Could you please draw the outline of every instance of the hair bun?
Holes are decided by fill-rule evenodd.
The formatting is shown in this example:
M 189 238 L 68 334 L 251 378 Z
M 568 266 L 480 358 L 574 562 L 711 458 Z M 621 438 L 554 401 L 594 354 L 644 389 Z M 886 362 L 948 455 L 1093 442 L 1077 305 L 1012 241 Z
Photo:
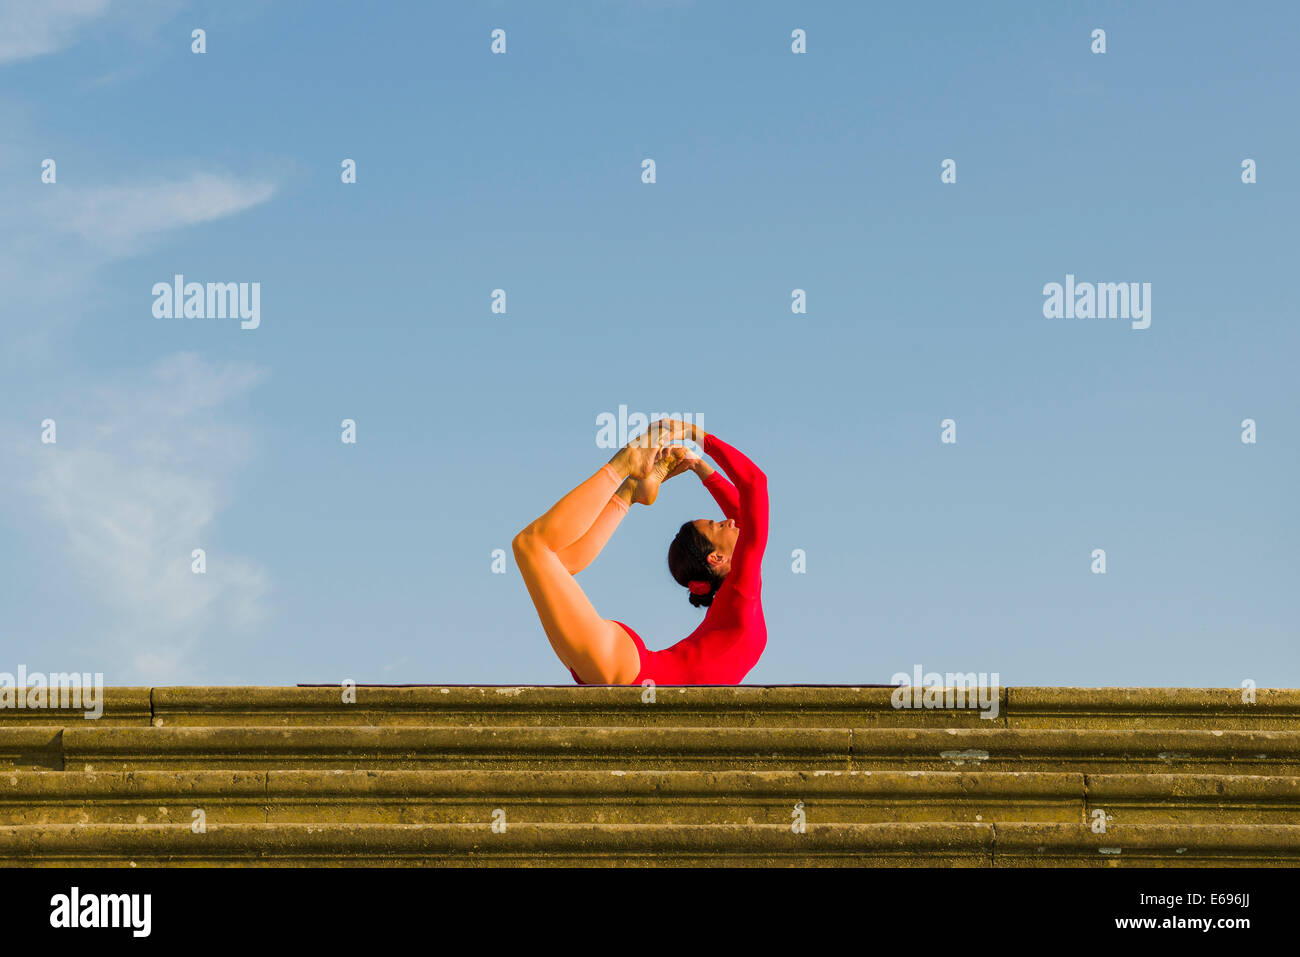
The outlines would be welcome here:
M 711 592 L 702 594 L 697 594 L 692 592 L 688 592 L 688 598 L 692 606 L 697 607 L 706 607 L 711 605 L 715 592 Z

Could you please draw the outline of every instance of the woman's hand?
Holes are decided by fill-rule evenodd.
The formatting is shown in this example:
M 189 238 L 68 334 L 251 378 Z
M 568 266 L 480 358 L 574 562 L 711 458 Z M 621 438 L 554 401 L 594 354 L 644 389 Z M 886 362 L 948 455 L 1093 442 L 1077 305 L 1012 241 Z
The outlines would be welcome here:
M 687 458 L 679 466 L 672 474 L 677 474 L 688 469 L 694 472 L 701 481 L 707 479 L 715 470 L 711 465 L 699 458 L 688 454 Z
M 701 459 L 693 457 L 690 466 L 700 480 L 702 481 L 706 479 L 715 471 L 714 467 Z
M 694 471 L 699 475 L 699 466 L 703 464 L 701 460 L 692 455 L 687 452 L 683 451 L 682 457 L 665 477 L 665 481 L 674 477 L 688 470 Z
M 650 425 L 649 434 L 656 436 L 656 441 L 660 443 L 677 440 L 689 440 L 701 446 L 707 434 L 702 428 L 695 424 L 669 418 L 657 420 Z

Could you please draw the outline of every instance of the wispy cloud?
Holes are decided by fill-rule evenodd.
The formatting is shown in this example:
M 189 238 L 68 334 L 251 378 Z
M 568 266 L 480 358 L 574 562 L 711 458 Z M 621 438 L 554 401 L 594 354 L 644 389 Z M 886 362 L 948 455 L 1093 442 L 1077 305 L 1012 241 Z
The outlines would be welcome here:
M 270 579 L 261 565 L 214 542 L 231 483 L 251 452 L 251 433 L 240 425 L 235 405 L 264 377 L 264 370 L 247 364 L 213 362 L 183 352 L 146 367 L 91 380 L 36 413 L 58 418 L 59 443 L 43 446 L 28 423 L 20 435 L 0 436 L 0 507 L 9 526 L 27 533 L 33 560 L 49 571 L 51 593 L 67 599 L 67 615 L 56 606 L 41 615 L 56 646 L 65 652 L 81 639 L 112 650 L 119 676 L 143 683 L 192 680 L 198 663 L 232 634 L 253 634 L 264 613 Z M 24 111 L 0 98 L 0 115 L 7 132 L 0 148 L 0 201 L 0 284 L 4 313 L 18 321 L 0 323 L 0 383 L 26 382 L 33 393 L 42 395 L 42 375 L 66 375 L 67 355 L 52 346 L 67 340 L 59 330 L 95 314 L 99 281 L 117 263 L 164 241 L 173 234 L 250 210 L 270 200 L 277 190 L 272 178 L 184 168 L 148 179 L 87 181 L 87 168 L 49 185 L 39 182 L 43 136 L 25 127 Z M 107 4 L 46 3 L 14 4 L 0 0 L 0 61 L 55 51 Z M 191 551 L 208 549 L 207 575 L 191 573 Z M 93 615 L 93 638 L 79 624 L 77 607 Z M 116 11 L 98 23 L 109 28 Z
M 146 182 L 89 186 L 60 183 L 29 188 L 0 184 L 0 287 L 5 290 L 6 303 L 16 314 L 29 313 L 51 317 L 43 324 L 20 324 L 0 331 L 0 345 L 16 353 L 40 349 L 39 343 L 60 323 L 76 320 L 91 297 L 86 292 L 102 268 L 145 250 L 172 231 L 239 214 L 271 200 L 277 186 L 265 177 L 241 177 L 226 173 L 200 171 L 182 177 Z
M 73 232 L 117 257 L 135 251 L 140 243 L 168 230 L 200 224 L 238 213 L 269 200 L 276 190 L 269 181 L 248 181 L 225 175 L 195 173 L 185 180 L 83 189 L 64 187 L 54 197 L 46 221 L 50 227 Z
M 34 58 L 59 51 L 73 42 L 79 30 L 107 14 L 110 5 L 109 0 L 0 0 L 0 64 Z
M 140 681 L 165 683 L 186 675 L 191 655 L 205 643 L 219 641 L 234 628 L 244 632 L 261 622 L 268 574 L 254 562 L 218 549 L 210 539 L 229 482 L 251 452 L 248 431 L 230 423 L 224 407 L 245 395 L 263 379 L 265 371 L 245 363 L 208 363 L 192 353 L 178 353 L 154 364 L 143 377 L 117 380 L 61 401 L 59 442 L 46 446 L 30 437 L 11 443 L 4 499 L 20 515 L 41 520 L 41 536 L 85 588 L 84 599 L 102 602 L 109 640 L 114 642 Z M 191 551 L 207 549 L 207 574 L 191 572 Z

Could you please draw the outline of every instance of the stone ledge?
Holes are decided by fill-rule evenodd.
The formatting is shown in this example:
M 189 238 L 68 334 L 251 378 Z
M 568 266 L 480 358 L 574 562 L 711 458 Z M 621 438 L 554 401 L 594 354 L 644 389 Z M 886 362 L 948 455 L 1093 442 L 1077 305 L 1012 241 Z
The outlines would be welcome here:
M 40 767 L 109 771 L 166 767 L 251 768 L 426 768 L 541 769 L 599 767 L 724 769 L 730 767 L 807 770 L 976 770 L 1100 772 L 1124 771 L 1300 774 L 1300 731 L 1114 730 L 987 728 L 915 729 L 879 728 L 858 729 L 646 727 L 422 727 L 329 726 L 247 727 L 76 727 L 54 732 L 46 729 L 0 729 L 0 756 L 9 755 L 10 767 L 27 760 Z
M 907 727 L 958 726 L 1167 728 L 1171 727 L 1270 730 L 1300 729 L 1300 690 L 1257 689 L 1254 703 L 1243 703 L 1241 689 L 1155 688 L 1063 688 L 1005 687 L 1000 689 L 997 719 L 982 719 L 974 709 L 895 709 L 891 703 L 892 688 L 865 686 L 659 686 L 654 704 L 644 703 L 640 687 L 511 686 L 441 686 L 389 687 L 360 685 L 356 704 L 344 704 L 340 687 L 117 687 L 104 689 L 105 712 L 96 725 L 350 725 L 459 724 L 603 726 L 632 725 L 771 727 Z M 78 711 L 1 708 L 0 726 L 76 726 L 86 721 Z
M 628 797 L 695 796 L 718 798 L 782 792 L 792 789 L 815 795 L 873 796 L 904 795 L 955 797 L 998 795 L 1024 797 L 1068 795 L 1081 798 L 1086 791 L 1083 774 L 998 772 L 968 773 L 954 771 L 900 772 L 777 770 L 670 771 L 578 770 L 530 771 L 488 770 L 330 770 L 149 770 L 84 772 L 17 771 L 0 775 L 0 801 L 128 798 L 254 796 L 271 799 L 343 794 L 359 797 L 456 797 L 490 795 L 541 797 L 590 794 Z
M 794 806 L 802 804 L 810 816 L 821 822 L 951 821 L 971 823 L 1009 815 L 1022 820 L 1083 821 L 1084 785 L 1082 774 L 842 773 L 824 774 L 805 771 L 327 771 L 238 771 L 16 772 L 0 776 L 0 824 L 111 823 L 179 823 L 189 820 L 194 809 L 203 808 L 210 822 L 469 823 L 488 821 L 494 808 L 503 807 L 516 820 L 538 823 L 663 823 L 668 824 L 789 823 Z
M 375 725 L 620 726 L 801 727 L 832 728 L 877 724 L 904 726 L 920 723 L 946 726 L 990 723 L 973 710 L 914 711 L 892 707 L 889 688 L 852 686 L 665 686 L 657 688 L 654 703 L 645 703 L 641 687 L 455 686 L 402 688 L 358 686 L 355 704 L 343 704 L 341 688 L 154 688 L 155 721 L 167 725 L 239 724 L 290 725 L 371 724 Z
M 1258 866 L 1271 865 L 1300 866 L 1300 825 L 1200 825 L 1190 826 L 1136 825 L 1108 828 L 1105 833 L 1094 833 L 1088 826 L 1050 823 L 1009 823 L 997 825 L 995 864 L 1010 866 L 1148 866 L 1211 865 L 1218 866 Z
M 810 762 L 848 769 L 849 730 L 789 728 L 775 735 L 767 729 L 732 728 L 476 727 L 251 727 L 72 728 L 62 731 L 64 763 L 70 770 L 103 770 L 160 767 L 254 768 L 258 767 L 417 768 L 433 766 L 503 768 L 591 767 L 615 763 L 621 768 L 653 763 L 659 766 L 713 767 L 736 763 L 769 767 L 806 767 Z
M 992 863 L 993 828 L 982 824 L 863 824 L 810 826 L 805 834 L 793 834 L 789 825 L 508 824 L 504 833 L 495 833 L 485 824 L 350 825 L 328 824 L 240 824 L 209 827 L 206 834 L 193 834 L 186 825 L 117 826 L 113 825 L 0 827 L 0 863 L 79 864 L 267 864 L 346 865 L 403 864 L 484 865 L 638 864 L 643 865 L 835 863 L 952 866 L 987 866 Z
M 1170 727 L 1273 730 L 1300 729 L 1300 689 L 1255 689 L 1253 703 L 1242 702 L 1243 689 L 1165 688 L 1080 688 L 1012 687 L 1006 689 L 1006 707 L 1010 726 L 1063 728 L 1080 727 L 1166 728 Z
M 85 709 L 65 708 L 0 707 L 0 729 L 12 727 L 72 726 L 85 723 L 148 726 L 152 719 L 151 687 L 118 686 L 103 688 L 102 713 L 98 718 L 85 718 Z
M 63 770 L 62 733 L 61 728 L 37 727 L 12 727 L 0 726 L 0 770 L 15 768 L 39 768 L 53 770 Z
M 185 825 L 121 826 L 117 825 L 0 827 L 0 862 L 7 864 L 85 865 L 236 864 L 340 866 L 386 864 L 492 865 L 637 864 L 641 866 L 807 864 L 958 866 L 1075 866 L 1300 865 L 1300 826 L 1137 826 L 1095 835 L 1084 825 L 1046 823 L 997 825 L 937 823 L 809 824 L 805 833 L 793 833 L 787 825 L 508 824 L 503 833 L 493 833 L 487 824 L 346 825 L 290 824 L 218 825 L 196 835 Z

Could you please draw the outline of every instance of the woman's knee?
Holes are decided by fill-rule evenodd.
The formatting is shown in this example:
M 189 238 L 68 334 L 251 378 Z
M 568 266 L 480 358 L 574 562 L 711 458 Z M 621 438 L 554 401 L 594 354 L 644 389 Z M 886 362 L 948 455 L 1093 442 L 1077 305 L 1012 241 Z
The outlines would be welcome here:
M 512 541 L 512 550 L 517 562 L 524 560 L 538 549 L 546 547 L 534 525 L 529 525 L 517 534 Z

